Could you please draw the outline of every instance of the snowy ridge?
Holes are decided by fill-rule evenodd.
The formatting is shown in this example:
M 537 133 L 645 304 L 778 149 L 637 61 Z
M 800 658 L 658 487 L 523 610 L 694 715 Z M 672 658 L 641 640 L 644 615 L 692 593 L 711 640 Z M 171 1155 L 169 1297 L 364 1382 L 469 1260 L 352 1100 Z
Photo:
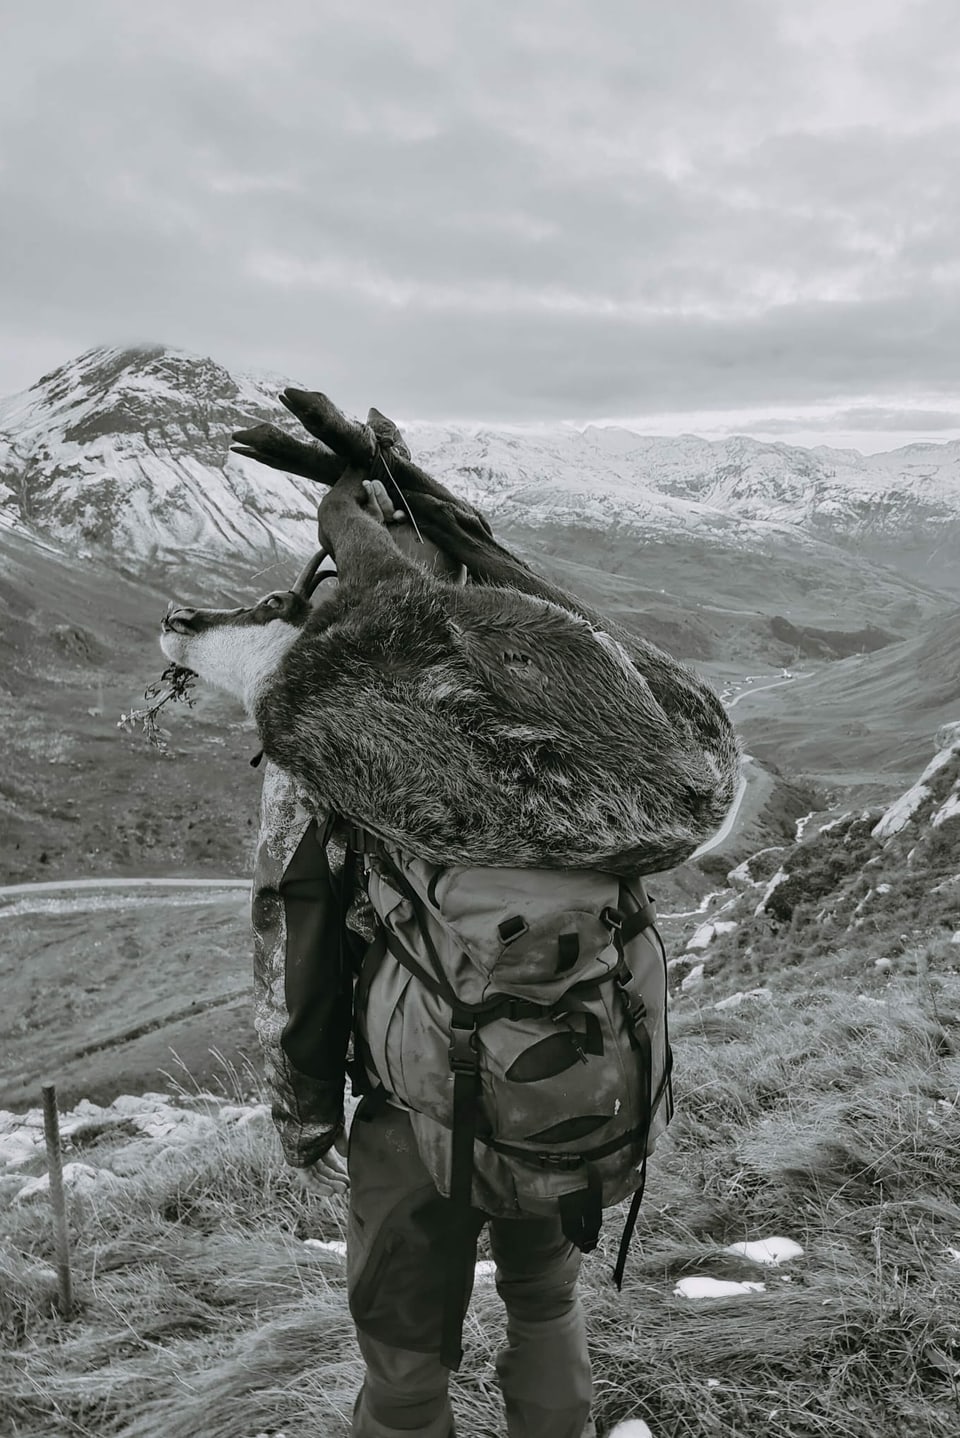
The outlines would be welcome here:
M 293 427 L 276 396 L 286 381 L 280 376 L 232 374 L 212 360 L 158 345 L 135 349 L 93 348 L 18 395 L 0 401 L 0 512 L 65 543 L 120 552 L 134 562 L 189 554 L 281 555 L 311 548 L 315 487 L 228 453 L 230 432 L 252 421 L 266 420 Z M 695 541 L 770 551 L 784 544 L 813 548 L 841 537 L 920 535 L 927 544 L 960 522 L 960 443 L 918 445 L 879 455 L 763 443 L 742 436 L 714 443 L 691 436 L 651 437 L 616 428 L 546 428 L 500 431 L 406 423 L 403 427 L 418 460 L 500 523 L 626 530 L 653 540 L 680 535 Z
M 230 431 L 252 420 L 277 419 L 276 383 L 232 376 L 214 363 L 160 348 L 135 351 L 94 350 L 47 376 L 25 393 L 0 402 L 0 471 L 6 482 L 0 493 L 0 512 L 65 544 L 119 551 L 131 559 L 227 552 L 237 556 L 303 552 L 311 547 L 316 494 L 309 482 L 263 469 L 228 453 Z
M 960 517 L 960 441 L 916 445 L 872 456 L 821 446 L 814 450 L 738 436 L 714 442 L 694 436 L 652 437 L 613 427 L 561 428 L 527 434 L 445 428 L 411 423 L 404 430 L 423 463 L 475 472 L 476 482 L 486 495 L 492 487 L 509 487 L 518 473 L 533 482 L 539 473 L 531 464 L 565 471 L 570 483 L 578 473 L 601 472 L 615 483 L 619 479 L 633 489 L 646 488 L 655 496 L 693 503 L 722 514 L 773 524 L 812 525 L 825 530 L 854 523 L 887 527 L 894 513 L 902 515 L 915 505 L 939 511 L 945 521 Z

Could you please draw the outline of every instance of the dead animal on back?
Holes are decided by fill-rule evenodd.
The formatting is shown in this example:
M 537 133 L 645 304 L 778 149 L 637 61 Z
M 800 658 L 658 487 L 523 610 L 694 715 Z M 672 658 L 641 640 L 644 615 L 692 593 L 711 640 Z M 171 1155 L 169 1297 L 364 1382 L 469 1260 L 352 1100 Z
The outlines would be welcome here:
M 319 560 L 313 560 L 290 590 L 269 595 L 250 608 L 230 610 L 172 608 L 164 618 L 160 642 L 167 657 L 241 698 L 255 722 L 266 757 L 297 779 L 321 814 L 331 809 L 419 857 L 442 864 L 605 869 L 624 873 L 653 872 L 677 865 L 720 826 L 735 796 L 740 749 L 718 697 L 693 671 L 642 639 L 627 634 L 542 578 L 494 540 L 484 518 L 411 463 L 402 447 L 390 447 L 387 470 L 419 532 L 466 570 L 471 582 L 462 588 L 405 557 L 369 507 L 363 483 L 382 459 L 384 418 L 373 411 L 367 425 L 350 425 L 323 395 L 288 389 L 281 398 L 325 447 L 289 440 L 289 467 L 332 485 L 318 510 L 321 535 L 337 560 L 338 583 L 312 605 Z M 249 436 L 271 430 L 269 463 L 281 468 L 283 433 L 263 426 L 243 433 L 244 453 L 260 458 Z

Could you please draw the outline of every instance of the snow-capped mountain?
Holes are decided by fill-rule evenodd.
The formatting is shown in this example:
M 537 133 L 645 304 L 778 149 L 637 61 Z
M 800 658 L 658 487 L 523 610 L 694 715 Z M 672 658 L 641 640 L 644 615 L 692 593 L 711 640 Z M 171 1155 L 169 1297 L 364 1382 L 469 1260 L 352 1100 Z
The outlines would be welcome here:
M 621 429 L 559 427 L 518 432 L 454 429 L 413 423 L 404 427 L 418 460 L 479 506 L 498 524 L 536 530 L 558 526 L 635 535 L 654 542 L 680 536 L 694 543 L 770 554 L 784 547 L 824 558 L 823 546 L 841 541 L 847 550 L 867 541 L 940 553 L 960 538 L 960 443 L 922 445 L 866 457 L 852 451 L 810 450 L 738 437 L 715 443 L 689 436 L 652 438 Z M 294 425 L 275 397 L 288 378 L 231 374 L 213 361 L 160 346 L 127 350 L 94 348 L 0 405 L 0 514 L 77 548 L 106 549 L 134 564 L 159 558 L 207 555 L 258 556 L 310 548 L 316 491 L 310 484 L 263 468 L 228 452 L 230 431 L 254 419 Z
M 0 402 L 0 511 L 77 551 L 108 550 L 134 564 L 166 555 L 182 558 L 228 552 L 238 558 L 309 548 L 316 497 L 310 483 L 258 467 L 229 453 L 229 433 L 250 420 L 278 419 L 277 393 L 289 379 L 232 375 L 211 360 L 157 346 L 134 350 L 94 349 L 46 376 L 25 392 Z
M 532 502 L 540 512 L 576 498 L 585 513 L 609 522 L 614 502 L 628 502 L 630 519 L 672 525 L 686 518 L 710 527 L 720 516 L 730 524 L 746 520 L 765 525 L 794 525 L 816 537 L 903 534 L 906 528 L 955 524 L 960 518 L 960 442 L 921 444 L 870 456 L 822 447 L 812 450 L 740 436 L 713 442 L 693 436 L 649 437 L 620 428 L 589 426 L 583 432 L 565 428 L 529 437 L 480 430 L 472 433 L 412 424 L 406 431 L 424 467 L 462 475 L 464 491 L 507 519 L 521 520 Z

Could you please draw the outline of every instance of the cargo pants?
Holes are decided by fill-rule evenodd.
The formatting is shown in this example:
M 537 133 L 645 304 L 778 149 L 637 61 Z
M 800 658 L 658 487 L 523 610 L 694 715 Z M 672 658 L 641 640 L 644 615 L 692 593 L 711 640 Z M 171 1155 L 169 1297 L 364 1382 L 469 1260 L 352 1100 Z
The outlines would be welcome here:
M 353 1118 L 349 1146 L 350 1199 L 347 1246 L 348 1297 L 367 1373 L 354 1410 L 351 1438 L 456 1438 L 448 1390 L 449 1371 L 438 1359 L 450 1205 L 437 1191 L 421 1161 L 407 1113 L 389 1104 L 380 1109 L 364 1100 Z M 581 1254 L 562 1234 L 559 1219 L 489 1218 L 497 1290 L 507 1309 L 507 1343 L 495 1362 L 506 1409 L 509 1438 L 589 1438 L 592 1386 L 584 1317 L 576 1290 Z M 474 1244 L 488 1218 L 476 1210 Z

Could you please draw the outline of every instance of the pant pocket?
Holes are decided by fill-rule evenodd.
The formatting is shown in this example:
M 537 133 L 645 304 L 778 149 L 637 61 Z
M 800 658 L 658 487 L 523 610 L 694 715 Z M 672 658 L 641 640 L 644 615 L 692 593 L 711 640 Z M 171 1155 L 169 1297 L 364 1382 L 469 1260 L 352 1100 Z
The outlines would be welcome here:
M 356 1327 L 381 1343 L 415 1352 L 435 1354 L 440 1350 L 443 1296 L 451 1218 L 450 1204 L 430 1186 L 406 1195 L 386 1213 L 374 1234 L 351 1223 L 350 1240 L 354 1246 L 355 1260 L 348 1268 L 348 1301 Z

